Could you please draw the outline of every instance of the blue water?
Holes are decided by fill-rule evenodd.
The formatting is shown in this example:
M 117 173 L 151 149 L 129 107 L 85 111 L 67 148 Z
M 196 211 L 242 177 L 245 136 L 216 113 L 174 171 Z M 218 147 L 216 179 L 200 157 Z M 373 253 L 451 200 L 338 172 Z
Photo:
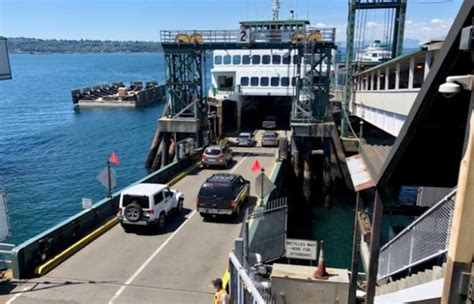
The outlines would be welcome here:
M 105 165 L 108 157 L 114 150 L 122 164 L 116 168 L 117 190 L 144 176 L 146 172 L 143 165 L 155 131 L 157 118 L 161 116 L 163 104 L 144 109 L 102 109 L 74 110 L 70 95 L 71 89 L 119 80 L 128 82 L 132 80 L 157 80 L 161 83 L 164 79 L 163 54 L 67 54 L 37 55 L 11 54 L 11 65 L 14 79 L 0 82 L 0 187 L 6 189 L 12 228 L 12 235 L 7 241 L 17 244 L 47 229 L 81 210 L 81 197 L 89 197 L 95 202 L 106 196 L 106 190 L 95 178 Z

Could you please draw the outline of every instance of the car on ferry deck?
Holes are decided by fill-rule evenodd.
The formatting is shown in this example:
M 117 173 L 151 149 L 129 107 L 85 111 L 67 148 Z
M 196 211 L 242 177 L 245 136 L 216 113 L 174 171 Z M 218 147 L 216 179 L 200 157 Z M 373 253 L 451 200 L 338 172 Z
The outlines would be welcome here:
M 265 117 L 262 123 L 262 128 L 265 129 L 275 129 L 277 128 L 276 117 L 277 116 L 269 115 Z
M 277 132 L 271 131 L 266 131 L 265 133 L 264 131 L 261 141 L 261 146 L 264 147 L 274 147 L 279 145 L 279 136 Z
M 223 145 L 219 146 L 218 145 L 214 145 L 206 148 L 203 154 L 201 159 L 202 163 L 205 168 L 211 166 L 220 166 L 226 168 L 231 161 L 233 160 L 232 151 L 227 145 Z
M 248 132 L 242 132 L 238 135 L 237 140 L 237 145 L 240 146 L 246 146 L 250 147 L 254 145 L 254 141 L 252 133 Z
M 219 174 L 215 174 L 208 178 L 201 187 L 197 199 L 197 210 L 203 218 L 220 215 L 237 216 L 240 214 L 241 209 L 248 199 L 250 192 L 250 182 L 244 179 L 240 174 L 220 173 Z

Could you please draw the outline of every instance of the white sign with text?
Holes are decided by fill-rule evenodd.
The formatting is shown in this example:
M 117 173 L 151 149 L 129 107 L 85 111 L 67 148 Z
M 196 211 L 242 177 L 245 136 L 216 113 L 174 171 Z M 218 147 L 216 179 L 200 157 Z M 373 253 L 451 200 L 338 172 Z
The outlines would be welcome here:
M 317 242 L 315 241 L 295 239 L 286 239 L 286 257 L 289 258 L 301 259 L 312 260 L 316 260 L 316 254 Z

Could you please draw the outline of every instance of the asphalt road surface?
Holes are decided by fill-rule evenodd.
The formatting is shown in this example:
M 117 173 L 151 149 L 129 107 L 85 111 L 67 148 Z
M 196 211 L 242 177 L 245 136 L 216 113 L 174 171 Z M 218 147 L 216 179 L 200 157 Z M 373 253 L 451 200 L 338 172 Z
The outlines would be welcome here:
M 228 265 L 228 254 L 232 251 L 234 240 L 240 232 L 242 219 L 215 219 L 205 222 L 196 211 L 196 198 L 200 187 L 206 178 L 217 172 L 228 172 L 239 173 L 253 184 L 258 172 L 251 172 L 251 165 L 257 158 L 269 175 L 274 163 L 275 148 L 234 148 L 234 162 L 226 169 L 196 169 L 172 187 L 184 193 L 185 198 L 183 214 L 170 216 L 163 231 L 152 229 L 134 229 L 126 234 L 119 224 L 44 276 L 24 282 L 13 283 L 9 286 L 3 286 L 4 295 L 0 295 L 0 302 L 21 304 L 32 303 L 165 303 L 212 303 L 214 291 L 210 281 L 215 278 L 222 276 Z M 252 185 L 250 203 L 255 202 L 255 193 Z

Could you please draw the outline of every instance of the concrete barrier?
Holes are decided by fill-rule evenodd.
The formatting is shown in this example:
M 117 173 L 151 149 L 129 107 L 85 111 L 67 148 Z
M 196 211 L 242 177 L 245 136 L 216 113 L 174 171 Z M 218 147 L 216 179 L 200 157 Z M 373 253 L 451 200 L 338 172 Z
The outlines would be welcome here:
M 13 277 L 16 279 L 24 279 L 34 276 L 35 269 L 60 253 L 115 217 L 118 207 L 120 193 L 123 189 L 113 193 L 112 198 L 107 198 L 100 201 L 93 205 L 91 209 L 85 210 L 77 214 L 17 246 L 12 251 L 12 265 Z M 198 161 L 198 157 L 190 157 L 179 161 L 172 163 L 149 175 L 127 187 L 140 183 L 148 182 L 151 183 L 167 183 L 176 178 L 180 178 L 182 172 L 187 168 L 194 164 Z

